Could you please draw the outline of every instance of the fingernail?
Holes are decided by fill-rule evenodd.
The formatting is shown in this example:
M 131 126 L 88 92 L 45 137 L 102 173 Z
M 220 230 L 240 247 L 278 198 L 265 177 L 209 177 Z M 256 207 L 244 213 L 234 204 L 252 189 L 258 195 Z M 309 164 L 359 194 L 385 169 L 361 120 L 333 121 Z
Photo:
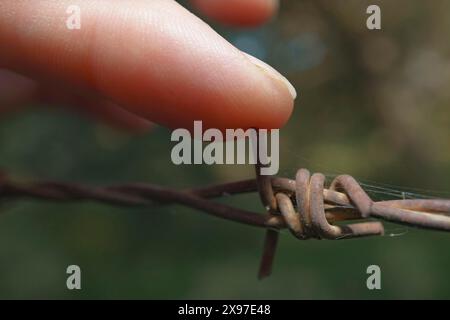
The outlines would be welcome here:
M 242 53 L 256 66 L 265 73 L 271 77 L 277 80 L 282 82 L 287 88 L 293 99 L 295 100 L 297 96 L 297 94 L 296 90 L 292 84 L 282 75 L 276 70 L 272 67 L 266 63 L 244 52 Z

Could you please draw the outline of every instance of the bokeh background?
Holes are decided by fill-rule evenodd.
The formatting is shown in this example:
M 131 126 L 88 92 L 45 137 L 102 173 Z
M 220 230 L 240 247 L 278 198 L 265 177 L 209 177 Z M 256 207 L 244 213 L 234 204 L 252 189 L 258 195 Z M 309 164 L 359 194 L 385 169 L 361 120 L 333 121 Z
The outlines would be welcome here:
M 450 298 L 450 259 L 448 234 L 387 225 L 387 237 L 342 241 L 297 241 L 287 231 L 282 234 L 273 275 L 263 282 L 256 279 L 264 232 L 258 229 L 220 220 L 180 206 L 142 209 L 127 209 L 89 203 L 59 204 L 30 201 L 9 202 L 1 201 L 0 209 L 0 298 L 142 298 L 175 299 L 262 298 L 266 299 L 331 298 Z M 293 176 L 297 168 L 304 167 L 329 174 L 350 173 L 358 179 L 375 185 L 388 184 L 399 190 L 422 189 L 415 192 L 431 196 L 450 196 L 450 2 L 446 0 L 408 0 L 386 1 L 338 0 L 282 0 L 280 14 L 272 22 L 259 29 L 235 29 L 211 24 L 226 38 L 240 48 L 268 62 L 285 74 L 298 90 L 299 96 L 293 116 L 281 133 L 281 175 Z M 254 169 L 248 166 L 174 166 L 170 160 L 170 131 L 158 127 L 148 134 L 136 136 L 116 131 L 73 114 L 40 108 L 2 118 L 0 124 L 0 167 L 14 178 L 23 180 L 43 178 L 97 184 L 137 181 L 158 183 L 176 187 L 196 186 L 252 177 Z M 366 27 L 366 9 L 369 4 L 379 4 L 382 11 L 382 31 L 369 31 Z M 66 267 L 75 263 L 82 268 L 82 291 L 66 290 Z M 370 291 L 366 288 L 366 267 L 372 264 L 380 265 L 382 272 L 382 290 Z M 263 212 L 256 194 L 224 199 L 228 203 Z

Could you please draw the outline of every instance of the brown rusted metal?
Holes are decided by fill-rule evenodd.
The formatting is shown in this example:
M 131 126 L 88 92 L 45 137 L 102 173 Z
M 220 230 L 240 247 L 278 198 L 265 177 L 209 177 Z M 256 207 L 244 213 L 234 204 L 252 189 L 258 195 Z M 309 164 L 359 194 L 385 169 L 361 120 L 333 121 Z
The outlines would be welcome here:
M 300 240 L 315 239 L 324 239 L 337 240 L 368 236 L 382 235 L 384 231 L 383 226 L 377 219 L 420 228 L 442 231 L 450 231 L 450 200 L 436 199 L 393 200 L 374 202 L 355 179 L 347 175 L 342 175 L 335 178 L 328 188 L 324 187 L 325 177 L 321 174 L 311 174 L 305 169 L 301 169 L 297 172 L 295 180 L 285 178 L 262 176 L 258 164 L 255 179 L 184 190 L 176 190 L 165 187 L 141 183 L 132 183 L 113 186 L 95 187 L 71 183 L 49 182 L 27 183 L 19 183 L 9 180 L 4 174 L 0 175 L 0 201 L 28 198 L 62 202 L 79 201 L 93 201 L 127 207 L 178 204 L 194 208 L 220 218 L 267 229 L 259 276 L 264 277 L 270 274 L 278 240 L 279 230 L 287 227 L 293 235 Z M 216 202 L 212 199 L 227 195 L 241 194 L 249 192 L 259 192 L 261 200 L 266 210 L 265 214 L 245 210 Z M 356 223 L 345 223 L 352 220 L 361 220 Z
M 264 143 L 257 143 L 257 157 L 256 155 L 257 162 L 255 166 L 257 187 L 261 200 L 269 215 L 277 215 L 278 207 L 272 185 L 272 176 L 262 175 L 261 172 L 263 165 L 260 160 L 260 152 L 262 148 L 265 155 L 267 152 L 267 145 Z M 258 278 L 262 279 L 269 276 L 271 273 L 279 237 L 279 232 L 275 229 L 268 229 L 265 236 L 262 255 L 258 274 Z
M 295 181 L 282 178 L 273 178 L 273 188 L 276 192 L 277 206 L 283 217 L 287 227 L 296 238 L 303 240 L 311 238 L 337 240 L 368 236 L 383 235 L 384 231 L 383 225 L 379 222 L 365 222 L 342 225 L 334 225 L 333 222 L 347 220 L 376 218 L 401 224 L 423 228 L 445 231 L 449 231 L 450 221 L 450 201 L 438 199 L 428 200 L 393 200 L 374 203 L 355 179 L 347 175 L 342 175 L 335 178 L 328 189 L 324 189 L 325 176 L 319 173 L 314 174 L 311 178 L 309 171 L 305 169 L 301 169 L 297 172 Z M 268 265 L 273 263 L 268 257 L 274 258 L 276 247 L 272 245 L 263 252 L 263 262 Z M 335 212 L 327 215 L 326 210 Z M 294 197 L 296 206 L 294 206 Z

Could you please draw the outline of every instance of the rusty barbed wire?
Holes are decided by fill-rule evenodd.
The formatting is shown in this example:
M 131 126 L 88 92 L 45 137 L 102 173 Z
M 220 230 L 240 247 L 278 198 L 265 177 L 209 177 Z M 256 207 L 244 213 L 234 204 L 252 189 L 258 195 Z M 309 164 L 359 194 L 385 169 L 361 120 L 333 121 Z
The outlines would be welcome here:
M 179 204 L 196 209 L 217 217 L 253 226 L 267 228 L 259 274 L 260 279 L 270 275 L 277 245 L 279 230 L 286 228 L 299 240 L 316 239 L 340 240 L 360 237 L 384 235 L 384 227 L 380 220 L 421 228 L 442 231 L 450 231 L 450 200 L 442 199 L 426 199 L 392 200 L 374 202 L 355 179 L 348 175 L 340 175 L 333 180 L 329 187 L 325 187 L 325 175 L 318 173 L 311 175 L 307 169 L 299 169 L 294 180 L 280 177 L 264 176 L 260 174 L 261 165 L 256 164 L 256 179 L 247 180 L 181 190 L 145 183 L 132 183 L 100 187 L 79 184 L 47 181 L 28 183 L 13 182 L 5 175 L 0 175 L 0 201 L 21 199 L 26 198 L 63 202 L 78 201 L 92 201 L 127 207 L 144 207 L 161 204 Z M 258 192 L 266 210 L 263 214 L 233 207 L 212 200 L 225 195 L 231 195 Z M 356 223 L 344 223 L 353 220 L 364 220 Z

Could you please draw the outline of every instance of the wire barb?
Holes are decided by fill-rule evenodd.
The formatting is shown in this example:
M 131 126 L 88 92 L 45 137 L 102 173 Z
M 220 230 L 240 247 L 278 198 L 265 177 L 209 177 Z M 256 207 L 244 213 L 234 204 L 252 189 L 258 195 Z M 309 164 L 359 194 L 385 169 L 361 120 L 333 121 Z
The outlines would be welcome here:
M 11 181 L 5 174 L 0 173 L 0 201 L 4 201 L 25 198 L 64 202 L 83 201 L 94 201 L 123 207 L 146 207 L 154 205 L 180 204 L 225 219 L 267 229 L 259 275 L 260 279 L 268 276 L 271 272 L 280 230 L 286 228 L 299 240 L 315 239 L 337 240 L 380 235 L 385 234 L 382 222 L 372 220 L 382 220 L 409 226 L 440 231 L 450 231 L 450 200 L 442 199 L 422 199 L 394 200 L 373 202 L 361 186 L 353 177 L 346 175 L 337 176 L 327 189 L 324 175 L 319 173 L 311 175 L 307 169 L 298 170 L 295 180 L 279 177 L 260 175 L 260 165 L 256 165 L 256 179 L 247 180 L 204 187 L 180 190 L 145 183 L 132 183 L 102 187 L 96 187 L 78 184 L 45 181 L 25 184 Z M 259 192 L 262 203 L 267 212 L 263 214 L 234 207 L 213 201 L 213 199 L 226 195 L 234 195 L 250 192 Z M 353 220 L 361 220 L 356 223 L 342 223 Z

